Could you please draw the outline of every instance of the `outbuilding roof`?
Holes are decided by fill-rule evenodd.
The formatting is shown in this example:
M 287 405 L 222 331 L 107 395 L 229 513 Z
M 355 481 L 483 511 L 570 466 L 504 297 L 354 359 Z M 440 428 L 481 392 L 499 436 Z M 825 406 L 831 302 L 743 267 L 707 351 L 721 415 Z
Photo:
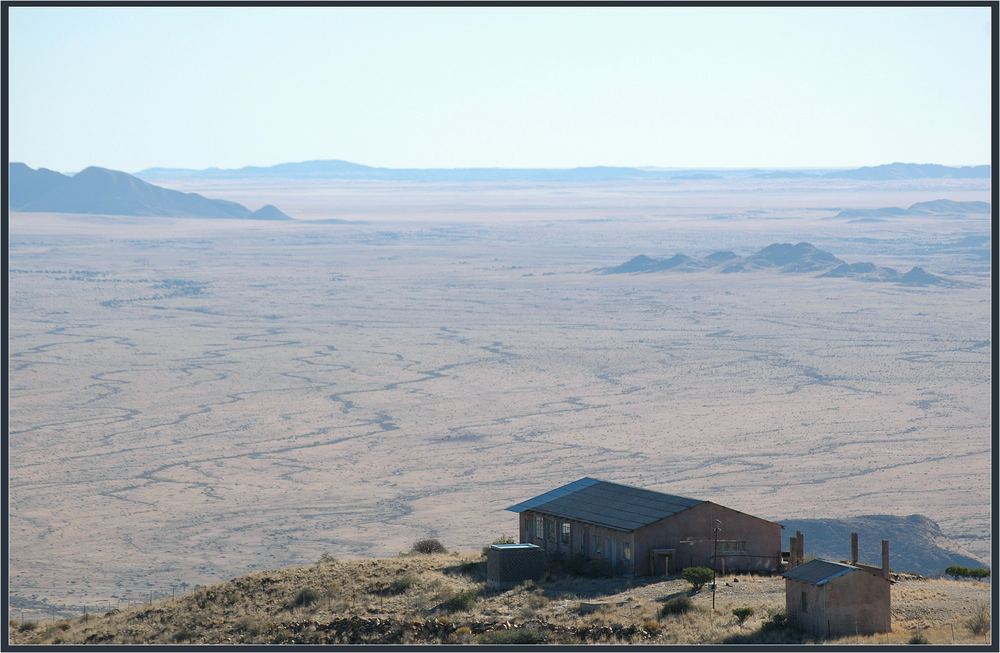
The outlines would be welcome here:
M 528 510 L 532 510 L 623 531 L 632 531 L 703 503 L 703 501 L 585 477 L 512 506 L 506 509 L 518 513 Z
M 783 577 L 805 583 L 821 586 L 834 579 L 854 571 L 860 571 L 858 567 L 848 564 L 819 559 L 815 559 L 801 565 L 799 565 L 784 573 Z

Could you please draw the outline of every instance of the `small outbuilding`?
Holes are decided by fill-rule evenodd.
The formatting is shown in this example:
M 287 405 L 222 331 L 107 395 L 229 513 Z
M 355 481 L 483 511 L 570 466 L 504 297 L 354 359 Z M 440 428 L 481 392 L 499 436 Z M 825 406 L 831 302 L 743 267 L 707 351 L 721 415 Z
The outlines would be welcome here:
M 487 553 L 487 566 L 486 583 L 487 587 L 500 589 L 512 587 L 528 580 L 538 581 L 542 579 L 545 569 L 545 558 L 544 551 L 539 547 L 529 543 L 519 543 L 515 544 L 492 544 Z
M 817 559 L 796 565 L 783 574 L 786 581 L 786 613 L 789 623 L 800 630 L 825 638 L 878 633 L 891 631 L 891 582 L 888 559 L 888 542 L 883 540 L 883 565 L 879 567 L 858 564 L 856 559 L 857 539 L 854 535 L 851 563 Z M 792 550 L 797 549 L 793 541 Z M 792 562 L 796 562 L 794 552 Z

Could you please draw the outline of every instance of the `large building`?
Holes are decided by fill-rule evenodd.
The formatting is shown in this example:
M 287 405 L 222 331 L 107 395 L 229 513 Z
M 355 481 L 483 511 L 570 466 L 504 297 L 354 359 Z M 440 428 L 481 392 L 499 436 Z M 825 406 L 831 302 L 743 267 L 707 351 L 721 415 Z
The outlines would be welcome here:
M 707 501 L 682 497 L 590 478 L 583 478 L 512 506 L 508 510 L 519 513 L 521 542 L 536 544 L 548 553 L 580 554 L 588 558 L 605 559 L 620 573 L 639 576 L 673 574 L 688 566 L 714 567 L 720 571 L 774 571 L 781 565 L 781 525 Z
M 891 628 L 891 578 L 889 564 L 888 541 L 882 541 L 882 567 L 876 567 L 857 563 L 857 535 L 852 534 L 852 558 L 850 563 L 816 559 L 793 567 L 783 574 L 786 580 L 786 613 L 789 623 L 800 630 L 823 638 L 890 632 Z M 802 548 L 799 544 L 797 558 L 801 559 Z M 797 549 L 793 542 L 792 549 Z

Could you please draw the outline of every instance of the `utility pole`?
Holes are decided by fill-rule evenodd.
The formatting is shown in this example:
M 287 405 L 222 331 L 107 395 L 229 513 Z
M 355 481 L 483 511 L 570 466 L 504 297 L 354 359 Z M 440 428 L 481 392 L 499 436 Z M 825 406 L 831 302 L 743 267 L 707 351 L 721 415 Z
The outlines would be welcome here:
M 718 564 L 717 560 L 718 536 L 721 529 L 721 521 L 716 519 L 715 521 L 714 534 L 713 568 L 712 597 L 712 610 L 714 614 L 716 605 L 717 575 L 717 570 Z

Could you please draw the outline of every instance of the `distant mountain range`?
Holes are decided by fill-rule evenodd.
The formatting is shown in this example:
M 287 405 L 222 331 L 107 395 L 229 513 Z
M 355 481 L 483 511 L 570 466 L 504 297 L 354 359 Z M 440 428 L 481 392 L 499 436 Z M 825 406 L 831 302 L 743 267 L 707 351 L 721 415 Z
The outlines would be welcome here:
M 940 576 L 949 565 L 975 567 L 986 566 L 983 562 L 969 555 L 943 534 L 937 523 L 922 515 L 899 516 L 887 515 L 866 515 L 839 519 L 784 519 L 779 521 L 783 525 L 784 549 L 788 544 L 787 539 L 798 531 L 803 532 L 806 555 L 835 560 L 849 560 L 851 552 L 850 534 L 855 531 L 859 537 L 859 562 L 881 567 L 881 539 L 890 541 L 890 568 L 894 571 L 910 572 L 928 576 Z
M 931 178 L 990 178 L 990 166 L 951 167 L 939 165 L 898 163 L 846 170 L 778 170 L 746 169 L 717 170 L 705 169 L 669 169 L 601 166 L 568 168 L 391 168 L 368 166 L 341 160 L 316 160 L 270 166 L 251 166 L 233 169 L 212 168 L 202 169 L 170 168 L 149 168 L 135 174 L 145 179 L 208 178 L 254 178 L 263 177 L 317 179 L 429 182 L 486 182 L 490 181 L 585 182 L 644 180 L 683 181 L 707 181 L 729 179 L 819 179 L 826 178 L 880 181 Z
M 774 243 L 746 257 L 742 257 L 730 251 L 718 251 L 700 259 L 681 254 L 662 259 L 639 255 L 617 266 L 592 270 L 604 274 L 711 271 L 722 273 L 733 273 L 769 270 L 786 273 L 819 273 L 819 277 L 848 278 L 872 282 L 890 282 L 913 286 L 954 286 L 960 284 L 926 272 L 921 267 L 915 267 L 903 274 L 890 267 L 881 267 L 869 262 L 864 262 L 849 264 L 826 251 L 819 249 L 806 241 L 795 244 L 785 243 Z
M 973 201 L 957 201 L 944 199 L 915 203 L 906 208 L 900 207 L 887 207 L 872 209 L 843 209 L 833 218 L 843 218 L 853 222 L 878 222 L 897 217 L 906 216 L 911 216 L 976 215 L 990 216 L 991 208 L 989 202 Z
M 954 167 L 932 164 L 892 163 L 878 166 L 865 167 L 849 170 L 839 170 L 826 173 L 825 177 L 862 180 L 894 180 L 917 179 L 948 178 L 958 179 L 963 178 L 990 178 L 990 165 Z
M 124 172 L 97 167 L 89 167 L 72 176 L 65 175 L 43 168 L 36 170 L 22 163 L 9 163 L 10 211 L 100 214 L 131 216 L 158 216 L 269 220 L 291 220 L 288 216 L 272 205 L 266 205 L 255 212 L 236 202 L 207 198 L 197 193 L 185 193 L 156 186 Z

